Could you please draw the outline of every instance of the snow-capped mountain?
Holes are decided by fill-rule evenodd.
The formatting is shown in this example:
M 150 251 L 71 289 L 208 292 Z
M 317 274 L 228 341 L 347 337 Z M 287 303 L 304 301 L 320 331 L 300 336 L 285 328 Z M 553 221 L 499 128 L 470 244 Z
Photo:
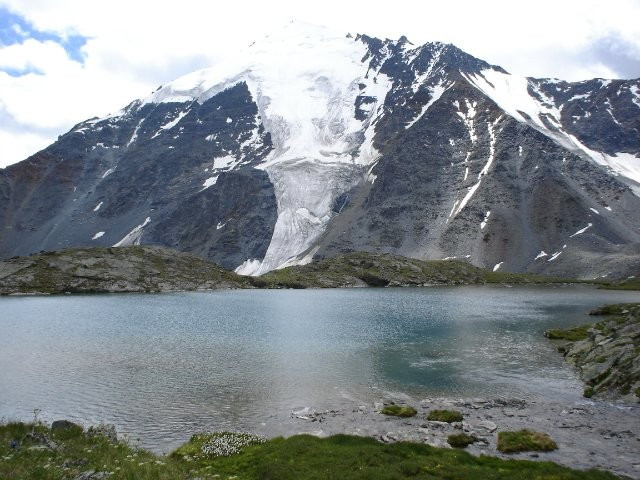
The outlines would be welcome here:
M 178 79 L 112 115 L 80 123 L 51 146 L 20 163 L 0 171 L 0 197 L 5 206 L 0 213 L 0 255 L 9 256 L 79 245 L 119 246 L 135 243 L 163 245 L 199 254 L 241 273 L 256 274 L 348 250 L 391 252 L 415 258 L 460 258 L 493 269 L 572 275 L 621 277 L 640 270 L 640 80 L 590 80 L 579 83 L 518 77 L 441 42 L 414 46 L 404 37 L 396 41 L 333 33 L 321 27 L 293 23 L 249 47 L 244 55 Z

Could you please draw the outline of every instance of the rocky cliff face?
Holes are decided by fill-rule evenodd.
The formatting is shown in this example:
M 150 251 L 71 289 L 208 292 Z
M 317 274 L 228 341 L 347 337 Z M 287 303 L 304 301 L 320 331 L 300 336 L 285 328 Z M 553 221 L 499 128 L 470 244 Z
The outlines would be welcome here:
M 586 385 L 585 396 L 590 397 L 594 395 L 613 396 L 621 396 L 627 400 L 640 402 L 640 304 L 620 304 L 605 306 L 590 312 L 590 315 L 604 316 L 604 319 L 591 325 L 585 325 L 566 330 L 551 330 L 544 333 L 551 339 L 566 339 L 572 341 L 557 348 L 563 353 L 566 361 L 576 367 Z
M 416 48 L 403 38 L 397 41 L 336 35 L 316 27 L 294 24 L 250 47 L 245 57 L 182 77 L 109 117 L 82 122 L 48 148 L 0 172 L 0 255 L 5 257 L 72 246 L 155 244 L 195 253 L 241 273 L 255 274 L 352 250 L 394 253 L 420 259 L 459 258 L 489 269 L 588 277 L 624 277 L 638 272 L 640 262 L 640 80 L 592 80 L 576 83 L 513 76 L 450 45 L 432 42 Z

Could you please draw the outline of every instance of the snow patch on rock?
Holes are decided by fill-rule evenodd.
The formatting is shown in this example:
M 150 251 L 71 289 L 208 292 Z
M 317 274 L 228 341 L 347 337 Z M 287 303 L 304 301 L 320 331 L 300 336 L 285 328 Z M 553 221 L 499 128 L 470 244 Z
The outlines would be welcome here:
M 147 217 L 143 223 L 137 226 L 128 233 L 125 237 L 115 244 L 114 243 L 113 247 L 117 247 L 133 245 L 139 245 L 141 237 L 142 236 L 144 227 L 151 221 L 151 217 Z

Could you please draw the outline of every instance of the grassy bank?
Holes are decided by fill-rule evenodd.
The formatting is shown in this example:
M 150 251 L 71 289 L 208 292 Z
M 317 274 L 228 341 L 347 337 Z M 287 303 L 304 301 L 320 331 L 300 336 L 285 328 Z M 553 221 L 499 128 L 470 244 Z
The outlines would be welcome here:
M 640 290 L 640 278 L 633 277 L 622 281 L 614 281 L 603 285 L 602 288 L 613 290 Z
M 485 480 L 496 479 L 579 480 L 614 479 L 619 477 L 600 471 L 576 471 L 548 462 L 505 460 L 485 456 L 475 457 L 457 449 L 440 449 L 421 444 L 404 443 L 382 444 L 371 438 L 338 435 L 324 439 L 303 435 L 266 441 L 247 436 L 199 435 L 169 456 L 157 456 L 100 434 L 90 434 L 77 427 L 53 430 L 45 426 L 15 423 L 0 426 L 0 479 L 86 479 L 193 479 L 197 478 L 285 480 L 324 479 L 447 479 Z M 237 450 L 241 452 L 225 456 L 215 456 Z

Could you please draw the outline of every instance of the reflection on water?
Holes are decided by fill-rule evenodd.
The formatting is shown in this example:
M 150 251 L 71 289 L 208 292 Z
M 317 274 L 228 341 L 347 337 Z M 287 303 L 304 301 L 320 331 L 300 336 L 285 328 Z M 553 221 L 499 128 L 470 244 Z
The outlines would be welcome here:
M 608 292 L 582 287 L 526 288 L 458 287 L 454 288 L 261 291 L 234 291 L 148 295 L 113 295 L 10 298 L 0 298 L 0 418 L 29 420 L 35 407 L 41 409 L 45 419 L 70 418 L 88 424 L 103 421 L 115 423 L 121 431 L 143 436 L 144 445 L 151 447 L 184 440 L 186 432 L 208 429 L 249 429 L 281 412 L 308 405 L 323 409 L 373 401 L 388 392 L 402 392 L 417 396 L 466 396 L 561 395 L 578 398 L 582 386 L 542 334 L 546 328 L 587 322 L 584 312 L 599 304 L 638 299 L 634 292 Z

